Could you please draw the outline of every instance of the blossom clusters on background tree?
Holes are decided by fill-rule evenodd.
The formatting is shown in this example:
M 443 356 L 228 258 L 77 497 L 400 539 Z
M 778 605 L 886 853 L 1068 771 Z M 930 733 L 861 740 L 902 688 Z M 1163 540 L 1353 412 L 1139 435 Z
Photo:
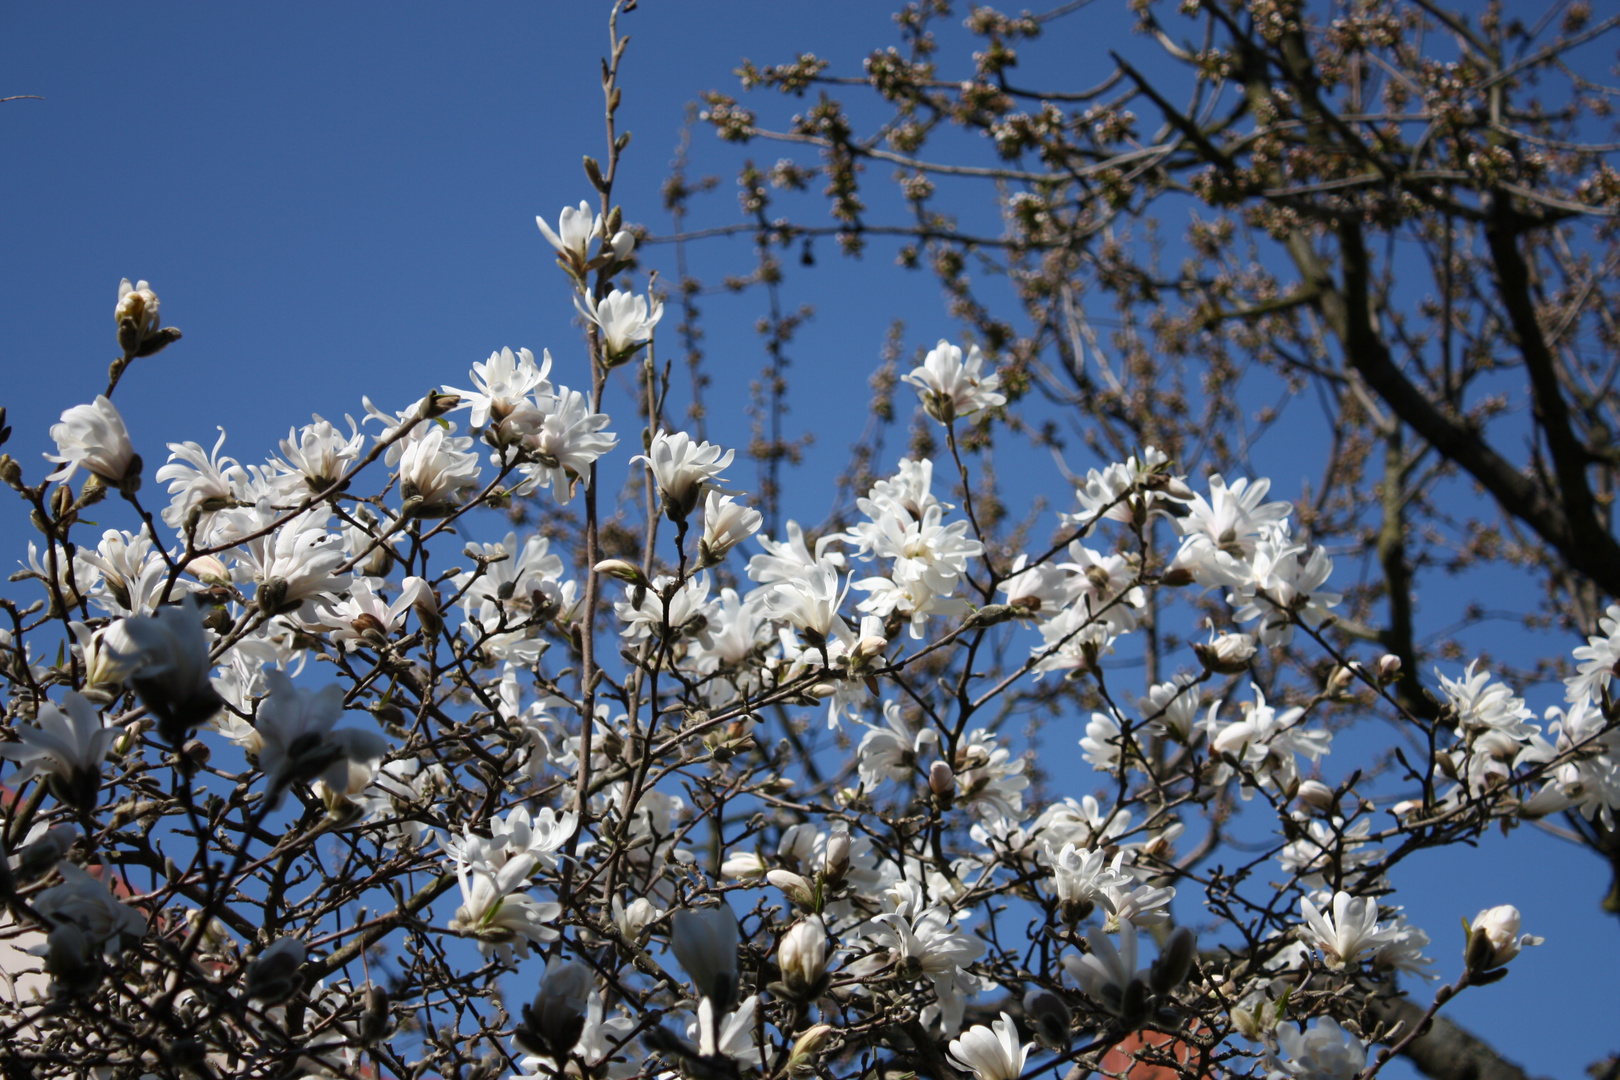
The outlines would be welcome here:
M 839 528 L 785 521 L 776 535 L 728 474 L 735 453 L 679 429 L 665 409 L 670 367 L 654 355 L 662 304 L 629 284 L 635 247 L 612 191 L 625 140 L 612 129 L 623 46 L 614 14 L 614 49 L 604 67 L 611 152 L 585 170 L 600 199 L 539 221 L 587 328 L 583 355 L 503 349 L 418 401 L 365 402 L 362 422 L 312 419 L 254 465 L 178 440 L 144 486 L 149 433 L 114 404 L 118 382 L 172 340 L 147 283 L 119 290 L 116 359 L 105 394 L 62 415 L 48 474 L 5 456 L 0 471 L 38 529 L 0 631 L 5 686 L 4 931 L 38 957 L 34 986 L 0 1000 L 4 1053 L 32 1076 L 858 1077 L 879 1061 L 941 1079 L 1005 1080 L 1096 1065 L 1121 1045 L 1188 1075 L 1368 1076 L 1423 1028 L 1386 1022 L 1379 1008 L 1422 980 L 1446 979 L 1419 1013 L 1426 1022 L 1456 993 L 1500 980 L 1531 936 L 1506 904 L 1471 918 L 1461 948 L 1444 947 L 1406 919 L 1389 883 L 1396 864 L 1522 818 L 1568 809 L 1611 826 L 1620 800 L 1620 742 L 1610 684 L 1620 647 L 1620 606 L 1575 658 L 1566 708 L 1538 723 L 1512 689 L 1475 664 L 1435 678 L 1447 723 L 1394 781 L 1416 794 L 1390 807 L 1370 770 L 1330 787 L 1321 770 L 1340 718 L 1353 710 L 1412 719 L 1392 687 L 1412 674 L 1392 655 L 1354 656 L 1328 634 L 1344 598 L 1329 589 L 1333 561 L 1260 477 L 1189 477 L 1151 445 L 1076 480 L 1074 506 L 1051 539 L 1011 538 L 989 525 L 965 431 L 1018 418 L 983 350 L 940 341 L 906 377 L 944 450 L 902 458 L 865 488 Z M 1052 794 L 1034 784 L 1020 719 L 1067 715 L 1097 790 Z M 1110 661 L 1177 620 L 1195 644 L 1186 667 L 1131 693 Z M 1327 677 L 1308 689 L 1270 676 L 1285 649 L 1320 657 Z M 1257 855 L 1227 846 L 1227 823 L 1241 816 L 1271 839 Z M 490 528 L 495 511 L 528 506 L 544 527 Z M 638 399 L 607 403 L 614 369 L 628 371 Z

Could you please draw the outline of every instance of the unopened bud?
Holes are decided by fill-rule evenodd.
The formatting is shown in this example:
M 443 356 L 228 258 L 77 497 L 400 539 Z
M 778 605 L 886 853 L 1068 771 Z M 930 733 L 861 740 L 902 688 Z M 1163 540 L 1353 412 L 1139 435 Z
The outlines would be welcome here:
M 1183 926 L 1176 929 L 1166 942 L 1150 970 L 1150 984 L 1154 993 L 1161 996 L 1167 994 L 1186 980 L 1197 954 L 1196 934 L 1188 927 Z
M 247 997 L 261 1001 L 265 1005 L 279 1004 L 297 992 L 303 986 L 300 971 L 306 959 L 306 951 L 302 941 L 293 937 L 283 937 L 268 947 L 249 965 L 244 981 L 244 990 Z
M 629 231 L 621 230 L 614 234 L 610 242 L 610 246 L 615 258 L 620 261 L 627 260 L 633 252 L 635 247 L 635 238 Z
M 832 1040 L 836 1030 L 828 1024 L 817 1024 L 800 1034 L 793 1043 L 787 1068 L 790 1074 L 795 1077 L 807 1077 L 816 1074 L 819 1057 Z
M 186 569 L 199 581 L 212 586 L 228 586 L 232 580 L 231 574 L 221 559 L 213 555 L 202 555 L 194 558 L 187 563 Z
M 1329 812 L 1335 807 L 1336 801 L 1333 790 L 1319 780 L 1305 780 L 1299 784 L 1294 796 L 1303 805 L 1322 812 Z
M 812 883 L 801 875 L 782 869 L 772 869 L 766 873 L 766 880 L 783 892 L 790 902 L 803 910 L 812 912 L 817 910 L 816 891 Z
M 424 420 L 430 420 L 444 415 L 461 404 L 462 398 L 456 394 L 442 392 L 438 390 L 430 390 L 418 405 L 417 416 Z
M 23 486 L 23 474 L 21 465 L 8 454 L 2 454 L 0 458 L 0 480 L 15 490 L 20 490 Z
M 1030 990 L 1024 999 L 1024 1013 L 1036 1039 L 1044 1047 L 1060 1054 L 1068 1051 L 1071 1047 L 1071 1013 L 1069 1007 L 1055 994 L 1047 990 L 1038 988 Z
M 847 830 L 841 829 L 830 834 L 827 842 L 824 869 L 824 878 L 828 885 L 835 888 L 842 883 L 848 871 L 850 863 L 851 841 Z
M 812 915 L 797 923 L 782 937 L 778 949 L 778 965 L 782 975 L 782 986 L 790 996 L 807 1004 L 821 997 L 827 987 L 827 937 L 825 928 L 820 918 Z
M 623 559 L 612 558 L 595 563 L 594 571 L 641 588 L 649 587 L 650 583 L 639 567 Z
M 928 778 L 929 789 L 940 809 L 949 809 L 954 801 L 956 786 L 955 776 L 948 763 L 936 760 L 930 767 Z
M 1349 665 L 1340 665 L 1335 667 L 1329 677 L 1326 687 L 1327 694 L 1335 697 L 1343 695 L 1351 688 L 1356 678 L 1356 671 Z
M 1385 654 L 1378 660 L 1378 677 L 1380 684 L 1385 685 L 1391 684 L 1399 679 L 1402 668 L 1402 662 L 1399 656 L 1392 654 Z

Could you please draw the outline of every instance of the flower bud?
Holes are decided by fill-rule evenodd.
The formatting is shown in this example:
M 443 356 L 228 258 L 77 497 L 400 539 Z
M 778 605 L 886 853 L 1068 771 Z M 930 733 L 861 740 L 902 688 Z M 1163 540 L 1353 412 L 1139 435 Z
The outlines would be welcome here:
M 1189 928 L 1184 926 L 1176 929 L 1169 937 L 1150 969 L 1150 984 L 1155 995 L 1165 995 L 1185 981 L 1197 956 L 1196 933 Z
M 814 911 L 818 908 L 816 890 L 812 882 L 800 875 L 783 869 L 771 869 L 765 875 L 767 881 L 782 891 L 791 903 L 805 911 Z
M 937 805 L 942 809 L 949 809 L 954 801 L 956 782 L 954 774 L 949 764 L 943 761 L 934 761 L 930 767 L 928 778 L 929 789 Z
M 1399 680 L 1402 668 L 1402 662 L 1399 656 L 1391 654 L 1386 654 L 1378 660 L 1378 679 L 1381 685 L 1387 685 Z
M 699 997 L 710 999 L 717 1014 L 726 1011 L 734 1002 L 739 988 L 738 973 L 738 923 L 730 908 L 723 903 L 716 907 L 678 911 L 673 915 L 671 925 L 671 948 L 680 964 L 692 981 Z
M 800 1034 L 793 1043 L 787 1068 L 790 1074 L 795 1077 L 807 1077 L 816 1074 L 818 1058 L 832 1040 L 836 1030 L 828 1024 L 817 1024 Z
M 812 915 L 796 923 L 782 938 L 778 947 L 778 965 L 782 974 L 782 984 L 791 996 L 802 1002 L 812 1002 L 824 994 L 828 980 L 826 963 L 827 943 L 826 930 L 820 918 Z
M 462 402 L 462 398 L 456 394 L 430 390 L 418 404 L 417 415 L 424 420 L 436 419 L 457 408 Z
M 20 490 L 23 486 L 23 474 L 21 465 L 8 454 L 2 454 L 0 458 L 0 481 L 16 490 Z
M 287 1000 L 302 987 L 302 979 L 299 971 L 306 960 L 306 951 L 302 942 L 294 937 L 282 937 L 264 950 L 249 964 L 244 981 L 244 991 L 247 997 L 258 1000 L 266 1005 L 275 1005 Z
M 1480 912 L 1468 926 L 1468 943 L 1465 952 L 1466 963 L 1470 972 L 1481 973 L 1502 967 L 1516 957 L 1523 947 L 1543 944 L 1544 938 L 1531 935 L 1516 936 L 1520 928 L 1521 916 L 1517 908 L 1511 905 L 1500 905 Z
M 1224 633 L 1216 636 L 1208 643 L 1194 643 L 1194 652 L 1206 669 L 1219 674 L 1239 674 L 1247 670 L 1257 651 L 1254 638 L 1249 635 L 1240 633 Z
M 625 906 L 618 897 L 614 897 L 611 907 L 613 920 L 620 933 L 631 942 L 639 944 L 644 940 L 648 928 L 663 915 L 646 897 L 640 897 Z
M 186 566 L 187 571 L 202 583 L 213 586 L 228 586 L 233 581 L 230 572 L 221 559 L 213 555 L 203 555 L 192 559 Z
M 614 558 L 600 561 L 593 567 L 596 572 L 642 588 L 649 587 L 650 583 L 639 567 L 623 559 Z
M 361 1045 L 370 1046 L 386 1035 L 391 1018 L 390 998 L 386 990 L 374 984 L 368 984 L 363 999 L 363 1011 L 358 1032 Z
M 514 1033 L 515 1041 L 526 1050 L 562 1062 L 579 1042 L 586 1022 L 592 981 L 590 970 L 580 963 L 553 958 L 548 962 L 539 991 L 532 1005 L 525 1005 L 522 1010 L 523 1020 Z
M 1304 780 L 1299 784 L 1294 796 L 1304 806 L 1326 813 L 1331 812 L 1337 804 L 1333 790 L 1318 780 Z
M 1035 988 L 1026 993 L 1023 1004 L 1025 1017 L 1031 1027 L 1036 1040 L 1044 1047 L 1060 1054 L 1069 1051 L 1072 1043 L 1070 1030 L 1071 1014 L 1069 1007 L 1055 994 L 1045 989 Z
M 611 237 L 610 246 L 615 258 L 620 261 L 627 260 L 633 252 L 635 247 L 635 240 L 633 235 L 625 230 L 620 230 Z
M 823 874 L 823 880 L 831 888 L 835 888 L 842 884 L 848 872 L 850 861 L 851 841 L 847 829 L 840 829 L 830 835 L 827 842 Z

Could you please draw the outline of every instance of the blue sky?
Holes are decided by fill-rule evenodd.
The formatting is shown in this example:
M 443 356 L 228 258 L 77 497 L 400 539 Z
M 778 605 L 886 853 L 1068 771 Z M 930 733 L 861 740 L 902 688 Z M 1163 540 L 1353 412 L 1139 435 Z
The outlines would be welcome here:
M 0 396 L 16 432 L 7 448 L 38 479 L 51 421 L 101 390 L 114 348 L 111 314 L 119 278 L 149 278 L 186 340 L 128 374 L 117 395 L 151 476 L 172 440 L 212 444 L 218 425 L 230 431 L 226 453 L 257 462 L 310 413 L 361 416 L 360 395 L 400 409 L 433 385 L 464 385 L 469 365 L 503 346 L 553 350 L 554 380 L 582 386 L 586 370 L 573 308 L 532 218 L 593 196 L 579 167 L 581 155 L 602 153 L 598 59 L 606 43 L 604 2 L 460 5 L 172 4 L 7 5 L 0 18 L 8 48 L 0 95 L 39 94 L 44 100 L 0 103 L 0 320 Z M 1508 839 L 1413 862 L 1395 879 L 1412 920 L 1430 931 L 1442 971 L 1454 975 L 1460 958 L 1460 919 L 1494 902 L 1515 902 L 1548 944 L 1521 957 L 1506 983 L 1466 993 L 1446 1010 L 1537 1073 L 1571 1077 L 1615 1045 L 1615 1012 L 1605 979 L 1620 961 L 1620 926 L 1596 909 L 1608 876 L 1596 859 L 1525 827 Z M 894 41 L 887 3 L 649 2 L 623 22 L 631 37 L 620 126 L 634 133 L 619 194 L 628 218 L 667 232 L 658 196 L 688 103 L 711 86 L 735 92 L 731 71 L 742 57 L 773 63 L 810 49 L 852 74 L 870 48 Z M 905 319 L 908 350 L 955 332 L 927 275 L 898 273 L 881 244 L 856 263 L 820 244 L 816 273 L 796 274 L 784 299 L 818 308 L 792 351 L 797 391 L 789 432 L 813 430 L 818 440 L 786 500 L 788 513 L 814 521 L 829 509 L 830 479 L 864 420 L 865 384 L 892 318 Z M 709 437 L 735 447 L 748 438 L 742 407 L 763 355 L 752 328 L 765 300 L 750 294 L 704 298 L 713 390 Z M 1139 48 L 1112 11 L 1067 21 L 1052 40 L 1027 48 L 1030 62 L 1070 79 L 1075 68 L 1105 62 L 1098 47 Z M 698 216 L 705 225 L 736 220 L 732 178 L 746 153 L 773 163 L 778 147 L 725 147 L 699 127 L 693 171 L 721 177 Z M 694 253 L 706 278 L 748 269 L 746 240 L 714 240 Z M 0 542 L 20 557 L 29 532 L 24 513 L 0 502 Z M 610 483 L 631 469 L 624 444 L 603 475 Z M 1068 503 L 1055 466 L 1041 482 L 1061 507 Z M 646 251 L 648 262 L 673 276 L 668 248 Z M 1276 493 L 1291 498 L 1298 485 L 1279 475 Z

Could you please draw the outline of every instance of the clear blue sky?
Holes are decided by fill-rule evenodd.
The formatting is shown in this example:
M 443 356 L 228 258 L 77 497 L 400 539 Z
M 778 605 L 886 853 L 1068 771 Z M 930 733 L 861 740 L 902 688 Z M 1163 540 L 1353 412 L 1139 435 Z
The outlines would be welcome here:
M 464 385 L 469 365 L 502 346 L 553 349 L 556 380 L 583 385 L 586 371 L 571 305 L 532 218 L 592 196 L 578 162 L 602 149 L 598 60 L 606 44 L 605 2 L 458 5 L 9 4 L 0 17 L 7 53 L 0 93 L 44 96 L 0 105 L 0 326 L 0 398 L 16 431 L 8 448 L 37 480 L 52 420 L 100 391 L 114 349 L 111 313 L 119 277 L 150 279 L 186 340 L 127 376 L 117 395 L 150 475 L 165 457 L 164 441 L 211 443 L 220 424 L 231 432 L 226 453 L 257 462 L 310 413 L 361 416 L 360 395 L 397 409 L 437 384 Z M 1449 978 L 1459 968 L 1462 918 L 1491 903 L 1515 902 L 1548 944 L 1520 958 L 1506 983 L 1467 993 L 1446 1009 L 1537 1074 L 1575 1078 L 1586 1063 L 1620 1047 L 1620 1024 L 1609 980 L 1620 961 L 1620 925 L 1596 908 L 1608 878 L 1596 859 L 1524 828 L 1511 839 L 1412 863 L 1395 883 Z M 730 72 L 742 56 L 773 63 L 810 49 L 852 74 L 870 48 L 893 41 L 888 3 L 684 2 L 649 0 L 623 23 L 631 37 L 620 126 L 634 133 L 620 195 L 630 219 L 667 232 L 658 197 L 687 103 L 708 87 L 735 88 Z M 828 509 L 828 479 L 862 422 L 865 385 L 891 318 L 905 318 L 912 348 L 954 333 L 928 277 L 896 273 L 881 245 L 856 264 L 821 244 L 819 271 L 795 281 L 785 299 L 819 308 L 793 352 L 801 391 L 789 431 L 815 430 L 819 445 L 785 501 L 788 513 L 814 521 Z M 752 329 L 763 297 L 705 299 L 714 395 L 709 437 L 735 447 L 748 437 L 741 405 L 763 357 Z M 1071 20 L 1027 54 L 1067 80 L 1110 47 L 1136 49 L 1113 12 Z M 694 171 L 722 177 L 702 216 L 711 224 L 735 220 L 732 178 L 745 152 L 772 163 L 776 147 L 726 148 L 698 129 Z M 715 241 L 699 253 L 706 277 L 747 269 L 746 241 Z M 28 535 L 25 515 L 0 501 L 0 541 L 18 558 Z M 604 475 L 610 483 L 630 467 L 623 445 Z M 673 277 L 668 248 L 647 255 Z M 1051 499 L 1068 503 L 1053 468 Z M 1330 758 L 1332 777 L 1355 764 Z

